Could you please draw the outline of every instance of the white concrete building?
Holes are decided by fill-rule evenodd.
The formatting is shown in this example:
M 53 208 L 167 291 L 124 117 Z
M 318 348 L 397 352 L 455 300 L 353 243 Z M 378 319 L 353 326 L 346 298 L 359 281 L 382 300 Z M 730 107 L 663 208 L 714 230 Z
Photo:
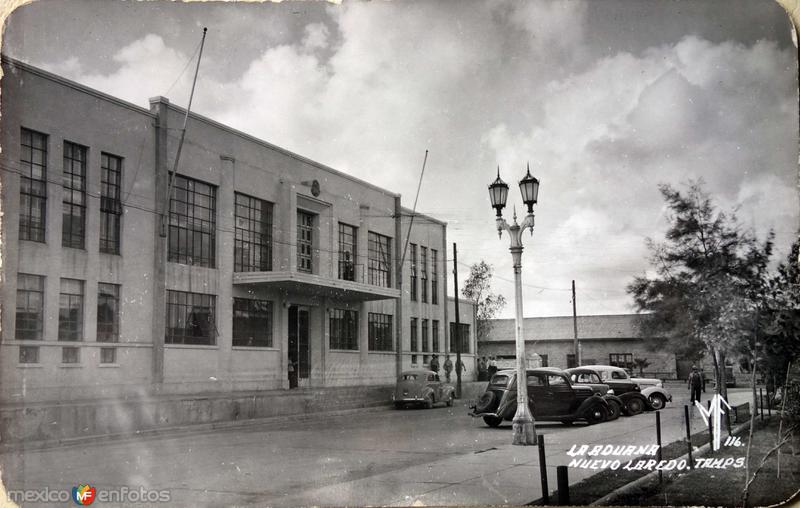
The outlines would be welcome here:
M 149 108 L 136 106 L 4 56 L 2 87 L 2 339 L 0 343 L 0 403 L 63 402 L 132 395 L 222 393 L 392 384 L 399 370 L 426 362 L 432 353 L 449 351 L 454 310 L 448 291 L 446 223 L 417 214 L 405 249 L 412 213 L 402 205 L 400 196 L 196 114 L 190 114 L 177 174 L 170 180 L 185 112 L 162 97 L 151 99 Z M 468 335 L 463 344 L 468 377 L 474 376 L 474 305 L 462 301 L 460 316 Z

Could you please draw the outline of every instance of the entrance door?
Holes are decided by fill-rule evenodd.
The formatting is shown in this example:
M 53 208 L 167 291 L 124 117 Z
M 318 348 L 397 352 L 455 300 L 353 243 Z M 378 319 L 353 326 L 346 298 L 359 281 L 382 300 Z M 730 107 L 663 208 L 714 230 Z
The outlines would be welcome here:
M 309 312 L 307 307 L 289 306 L 288 329 L 288 357 L 291 367 L 288 374 L 289 376 L 290 388 L 305 387 L 309 386 L 310 366 L 309 333 Z

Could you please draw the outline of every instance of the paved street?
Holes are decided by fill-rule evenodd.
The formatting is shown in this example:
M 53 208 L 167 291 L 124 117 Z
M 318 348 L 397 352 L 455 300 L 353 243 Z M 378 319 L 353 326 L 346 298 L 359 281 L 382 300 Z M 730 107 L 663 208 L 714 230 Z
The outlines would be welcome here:
M 344 416 L 316 417 L 303 421 L 274 421 L 257 425 L 204 432 L 173 433 L 135 440 L 114 441 L 11 453 L 0 456 L 4 482 L 9 489 L 70 489 L 85 482 L 101 490 L 125 486 L 170 491 L 171 506 L 295 506 L 300 505 L 521 504 L 540 497 L 537 447 L 512 447 L 510 424 L 494 430 L 467 416 L 467 407 L 457 405 L 453 408 L 439 407 L 429 410 L 404 410 L 382 409 Z M 654 412 L 589 427 L 579 424 L 569 427 L 556 423 L 538 423 L 537 430 L 545 436 L 551 490 L 556 487 L 555 466 L 570 462 L 565 452 L 574 444 L 655 444 Z M 675 388 L 676 400 L 662 412 L 664 444 L 683 437 L 683 405 L 686 393 Z M 571 484 L 596 471 L 570 469 Z M 730 397 L 735 404 L 747 400 L 746 389 L 735 389 Z M 695 431 L 704 424 L 695 414 Z

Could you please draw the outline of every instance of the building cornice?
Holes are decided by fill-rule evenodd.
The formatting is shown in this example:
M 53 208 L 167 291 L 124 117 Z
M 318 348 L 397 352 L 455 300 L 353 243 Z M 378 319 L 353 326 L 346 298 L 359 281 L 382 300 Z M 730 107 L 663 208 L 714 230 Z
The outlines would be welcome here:
M 146 116 L 150 118 L 155 118 L 155 116 L 150 110 L 99 91 L 37 67 L 31 65 L 2 54 L 0 56 L 3 64 L 16 68 L 81 92 L 86 94 Z

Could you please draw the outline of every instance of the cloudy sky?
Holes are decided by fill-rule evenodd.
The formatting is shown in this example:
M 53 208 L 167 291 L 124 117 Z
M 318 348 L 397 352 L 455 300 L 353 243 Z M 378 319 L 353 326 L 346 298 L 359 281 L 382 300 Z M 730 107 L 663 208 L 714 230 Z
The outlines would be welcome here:
M 194 65 L 188 65 L 198 46 L 203 26 L 209 27 L 193 110 L 403 195 L 405 204 L 412 206 L 425 150 L 430 151 L 417 210 L 448 221 L 448 240 L 458 242 L 461 280 L 472 263 L 484 259 L 496 267 L 494 289 L 510 298 L 503 317 L 513 316 L 513 276 L 507 238 L 498 240 L 486 191 L 499 163 L 502 177 L 511 184 L 510 203 L 522 208 L 516 184 L 528 162 L 541 183 L 535 235 L 527 236 L 522 260 L 526 316 L 571 315 L 570 280 L 576 280 L 579 314 L 625 313 L 633 310 L 624 286 L 648 268 L 644 237 L 663 238 L 666 215 L 656 184 L 703 178 L 718 204 L 727 210 L 738 205 L 740 220 L 763 237 L 770 227 L 777 231 L 778 257 L 784 257 L 798 226 L 797 159 L 797 60 L 786 16 L 772 0 L 667 1 L 663 0 L 545 1 L 443 0 L 257 4 L 43 0 L 17 10 L 6 23 L 2 52 L 145 107 L 151 96 L 164 95 L 177 104 L 186 105 Z

